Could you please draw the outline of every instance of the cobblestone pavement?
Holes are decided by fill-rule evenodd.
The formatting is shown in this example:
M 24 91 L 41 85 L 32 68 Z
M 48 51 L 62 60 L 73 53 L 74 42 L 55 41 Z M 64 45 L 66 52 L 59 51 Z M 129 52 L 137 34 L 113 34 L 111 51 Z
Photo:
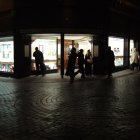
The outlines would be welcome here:
M 95 77 L 83 80 L 76 78 L 73 84 L 70 84 L 68 78 L 61 79 L 54 76 L 37 77 L 33 76 L 26 78 L 20 79 L 4 78 L 0 77 L 0 140 L 139 140 L 140 138 L 140 72 L 135 72 L 125 71 L 122 75 L 118 73 L 113 75 L 113 78 L 109 79 L 101 77 Z

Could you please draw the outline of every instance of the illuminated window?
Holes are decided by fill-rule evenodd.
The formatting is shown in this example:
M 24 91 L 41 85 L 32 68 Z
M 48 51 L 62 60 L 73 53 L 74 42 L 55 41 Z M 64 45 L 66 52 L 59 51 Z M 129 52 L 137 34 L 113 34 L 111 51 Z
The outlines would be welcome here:
M 130 40 L 130 64 L 131 64 L 133 60 L 131 58 L 133 52 L 134 46 L 134 40 Z
M 34 60 L 35 58 L 33 56 L 33 52 L 35 51 L 35 47 L 38 47 L 41 52 L 42 50 L 44 57 L 44 62 L 48 70 L 51 69 L 56 69 L 57 67 L 56 63 L 57 61 L 57 51 L 56 53 L 57 49 L 56 51 L 57 47 L 57 43 L 56 39 L 52 40 L 54 39 L 35 39 L 37 40 L 33 41 L 31 46 L 32 46 L 31 48 L 32 52 L 33 68 L 31 69 L 35 69 L 35 65 Z
M 111 46 L 111 50 L 114 52 L 115 58 L 115 66 L 122 66 L 123 64 L 124 50 L 124 39 L 122 38 L 109 37 L 109 46 Z
M 13 41 L 3 41 L 5 42 L 0 42 L 0 71 L 9 72 L 13 72 L 14 66 L 14 52 Z

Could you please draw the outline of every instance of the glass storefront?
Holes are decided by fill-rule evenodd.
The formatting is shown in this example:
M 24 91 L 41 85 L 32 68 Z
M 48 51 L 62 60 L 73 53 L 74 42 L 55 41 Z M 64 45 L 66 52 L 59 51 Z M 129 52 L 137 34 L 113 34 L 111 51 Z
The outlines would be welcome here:
M 44 59 L 47 70 L 59 70 L 59 69 L 61 66 L 61 35 L 59 34 L 35 34 L 30 36 L 32 37 L 31 48 L 32 70 L 35 70 L 35 59 L 33 56 L 33 52 L 35 51 L 35 47 L 38 47 L 40 51 L 42 51 L 44 55 Z M 84 51 L 84 55 L 86 54 L 87 50 L 91 50 L 92 54 L 93 52 L 93 43 L 94 45 L 93 39 L 93 35 L 89 35 L 83 34 L 85 35 L 73 34 L 65 34 L 64 37 L 64 68 L 66 68 L 68 60 L 68 58 L 71 48 L 74 47 L 76 48 L 77 52 L 81 49 L 85 50 Z M 8 72 L 13 73 L 14 71 L 14 46 L 13 37 L 3 37 L 5 38 L 0 38 L 0 71 L 3 72 Z M 123 66 L 124 50 L 124 40 L 123 38 L 113 37 L 109 37 L 108 39 L 108 43 L 115 55 L 115 66 Z M 132 62 L 131 57 L 134 46 L 134 40 L 131 39 L 130 42 L 130 65 Z
M 40 51 L 42 51 L 44 55 L 44 59 L 47 70 L 55 70 L 53 69 L 59 70 L 61 63 L 61 44 L 60 35 L 50 34 L 34 34 L 36 35 L 32 35 L 31 51 L 32 65 L 32 70 L 35 70 L 35 59 L 33 56 L 33 52 L 35 51 L 35 47 L 38 47 Z M 77 52 L 81 49 L 85 50 L 84 51 L 84 54 L 86 54 L 87 50 L 93 48 L 91 47 L 92 45 L 91 40 L 92 38 L 88 35 L 77 35 L 65 34 L 64 37 L 64 68 L 66 68 L 68 60 L 68 56 L 72 47 L 76 47 Z
M 130 54 L 130 64 L 132 64 L 133 59 L 132 61 L 131 57 L 134 50 L 134 40 L 131 39 L 130 42 L 130 52 L 129 50 Z
M 13 73 L 14 71 L 14 46 L 12 37 L 8 38 L 0 38 L 0 71 L 5 72 L 9 72 Z
M 83 49 L 84 51 L 84 56 L 87 52 L 87 50 L 90 50 L 91 52 L 91 48 L 92 44 L 87 40 L 85 41 L 83 41 L 79 42 L 79 49 Z
M 122 38 L 109 37 L 109 46 L 111 46 L 111 50 L 114 52 L 115 58 L 115 66 L 123 66 L 123 62 L 124 52 L 124 39 Z
M 44 57 L 44 62 L 46 66 L 47 70 L 57 69 L 57 40 L 55 39 L 36 39 L 32 42 L 31 46 L 32 58 L 32 70 L 35 70 L 35 58 L 33 56 L 33 52 L 35 51 L 35 47 L 38 47 L 41 52 L 42 50 Z
M 73 47 L 77 48 L 76 49 L 77 54 L 79 50 L 82 49 L 84 50 L 84 56 L 87 52 L 87 50 L 90 50 L 92 52 L 93 47 L 91 46 L 93 45 L 92 42 L 92 37 L 93 39 L 92 35 L 88 35 L 84 34 L 86 35 L 74 34 L 66 34 L 64 38 L 64 68 L 66 68 L 68 60 L 68 58 L 71 48 Z

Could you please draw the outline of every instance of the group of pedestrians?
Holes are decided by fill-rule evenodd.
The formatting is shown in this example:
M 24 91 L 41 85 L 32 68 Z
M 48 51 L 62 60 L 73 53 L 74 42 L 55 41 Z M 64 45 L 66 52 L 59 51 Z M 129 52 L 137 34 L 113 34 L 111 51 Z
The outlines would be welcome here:
M 85 76 L 92 76 L 93 57 L 91 51 L 89 50 L 87 50 L 87 52 L 84 56 L 84 50 L 82 49 L 81 48 L 77 54 L 76 49 L 77 48 L 73 47 L 72 48 L 69 55 L 67 67 L 65 75 L 68 76 L 70 76 L 70 82 L 73 82 L 76 75 L 80 73 L 81 74 L 81 78 L 85 78 Z M 114 59 L 115 61 L 115 56 L 113 51 L 112 51 L 110 46 L 109 45 L 106 49 L 105 53 L 106 73 L 108 76 L 108 78 L 112 77 L 112 74 L 115 68 Z M 36 71 L 36 75 L 40 74 L 40 72 L 43 76 L 45 74 L 46 68 L 44 62 L 44 57 L 42 52 L 36 46 L 34 54 L 32 55 L 35 57 Z M 134 70 L 135 66 L 138 69 L 140 69 L 140 56 L 138 51 L 137 48 L 134 48 L 132 52 L 131 61 L 131 65 L 130 65 L 132 70 Z M 79 70 L 75 71 L 76 63 L 76 61 L 78 65 L 78 69 Z
M 70 81 L 73 82 L 75 77 L 78 73 L 81 73 L 81 78 L 85 78 L 85 73 L 84 62 L 85 64 L 84 60 L 85 62 L 83 51 L 83 49 L 80 49 L 77 55 L 76 50 L 77 49 L 73 47 L 71 50 L 71 52 L 69 56 L 68 61 L 67 67 L 65 75 L 68 76 L 70 76 Z M 78 70 L 75 72 L 76 61 L 78 60 Z
M 76 75 L 80 73 L 82 79 L 86 77 L 84 76 L 92 76 L 93 57 L 90 50 L 87 50 L 87 52 L 84 56 L 84 50 L 82 49 L 79 50 L 77 54 L 76 50 L 77 49 L 73 47 L 69 55 L 67 67 L 65 75 L 68 76 L 70 76 L 70 82 L 73 82 Z M 40 71 L 43 76 L 45 73 L 46 68 L 44 62 L 44 57 L 42 52 L 36 46 L 34 54 L 32 55 L 35 57 L 36 71 L 36 75 L 40 74 Z M 112 73 L 115 67 L 114 63 L 115 57 L 113 51 L 112 52 L 111 47 L 107 47 L 106 54 L 106 65 L 108 78 L 112 76 Z M 76 61 L 78 65 L 78 69 L 79 70 L 75 71 L 76 63 Z
M 92 69 L 93 59 L 91 51 L 89 49 L 87 52 L 84 57 L 84 50 L 82 49 L 81 48 L 77 54 L 76 52 L 76 48 L 73 47 L 71 50 L 71 52 L 69 56 L 68 63 L 65 75 L 68 76 L 70 76 L 70 82 L 72 83 L 74 80 L 75 76 L 79 73 L 81 74 L 81 78 L 85 78 L 85 76 L 91 76 L 92 74 Z M 115 67 L 114 62 L 115 58 L 114 53 L 111 49 L 111 47 L 108 47 L 106 51 L 106 66 L 108 78 L 110 78 L 112 75 L 112 73 Z M 75 72 L 76 63 L 77 61 L 75 60 L 78 60 L 78 70 Z

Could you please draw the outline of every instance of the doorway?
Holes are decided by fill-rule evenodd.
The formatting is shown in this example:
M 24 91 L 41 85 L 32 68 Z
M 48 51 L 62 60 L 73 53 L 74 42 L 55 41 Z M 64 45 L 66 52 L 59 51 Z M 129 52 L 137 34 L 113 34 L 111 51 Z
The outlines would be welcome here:
M 35 60 L 33 56 L 33 52 L 35 51 L 35 47 L 37 47 L 43 52 L 44 56 L 44 62 L 46 66 L 47 70 L 47 73 L 55 73 L 59 72 L 61 68 L 61 47 L 62 49 L 61 40 L 61 34 L 32 34 L 31 37 L 31 69 L 34 74 L 35 69 L 36 71 L 35 64 Z M 68 59 L 69 54 L 72 47 L 75 47 L 77 51 L 77 52 L 81 49 L 85 50 L 84 51 L 84 55 L 86 54 L 87 50 L 89 50 L 90 49 L 93 54 L 93 36 L 88 34 L 64 34 L 64 60 L 63 59 L 62 61 L 64 61 L 64 71 L 65 70 L 67 65 Z
M 87 50 L 90 50 L 92 53 L 93 56 L 93 36 L 88 34 L 65 34 L 64 37 L 64 69 L 66 68 L 68 60 L 68 57 L 70 53 L 71 48 L 73 47 L 77 48 L 76 49 L 77 54 L 79 50 L 82 49 L 84 50 L 84 56 L 87 52 Z

